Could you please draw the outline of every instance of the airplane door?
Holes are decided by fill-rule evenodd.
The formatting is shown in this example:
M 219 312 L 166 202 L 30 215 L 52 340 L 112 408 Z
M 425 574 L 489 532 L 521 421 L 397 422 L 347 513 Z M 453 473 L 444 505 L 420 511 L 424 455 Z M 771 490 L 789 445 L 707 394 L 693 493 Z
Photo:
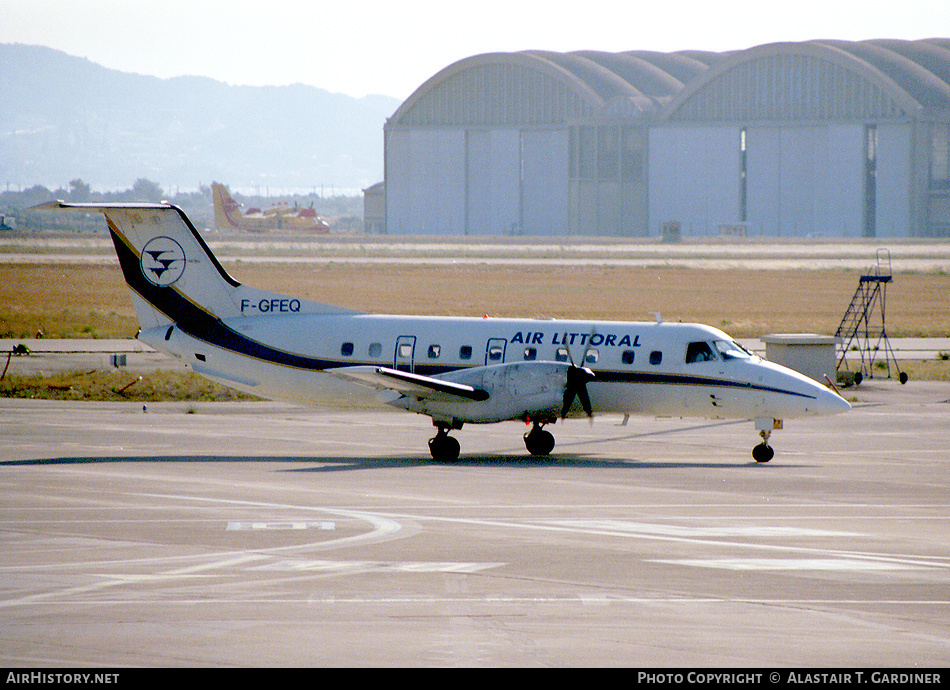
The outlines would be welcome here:
M 504 362 L 507 343 L 507 339 L 501 338 L 492 338 L 487 342 L 485 361 L 485 365 L 500 364 Z
M 416 336 L 398 336 L 395 347 L 393 368 L 397 370 L 406 371 L 410 373 L 414 373 L 414 352 L 416 341 Z

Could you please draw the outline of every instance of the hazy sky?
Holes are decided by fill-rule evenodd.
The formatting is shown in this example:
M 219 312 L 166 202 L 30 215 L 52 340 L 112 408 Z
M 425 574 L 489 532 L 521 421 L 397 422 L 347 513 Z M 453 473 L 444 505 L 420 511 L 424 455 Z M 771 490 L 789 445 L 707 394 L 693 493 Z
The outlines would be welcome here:
M 709 0 L 587 0 L 561 1 L 481 0 L 472 3 L 425 0 L 344 0 L 308 2 L 279 0 L 0 0 L 0 42 L 46 45 L 117 70 L 164 77 L 198 74 L 236 85 L 276 85 L 303 83 L 350 95 L 382 94 L 404 99 L 437 71 L 457 60 L 480 53 L 532 49 L 563 51 L 590 49 L 614 52 L 638 49 L 668 51 L 686 49 L 723 50 L 740 49 L 771 42 L 832 38 L 842 39 L 950 37 L 950 7 L 947 0 Z

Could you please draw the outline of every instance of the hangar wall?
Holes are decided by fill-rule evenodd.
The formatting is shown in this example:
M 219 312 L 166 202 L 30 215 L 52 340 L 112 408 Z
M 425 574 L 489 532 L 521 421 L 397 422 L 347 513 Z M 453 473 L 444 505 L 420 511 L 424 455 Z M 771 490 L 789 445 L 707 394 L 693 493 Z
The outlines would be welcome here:
M 822 41 L 766 45 L 732 53 L 553 53 L 538 51 L 474 56 L 446 68 L 424 83 L 385 125 L 387 232 L 401 234 L 566 236 L 658 236 L 665 221 L 678 221 L 685 236 L 716 236 L 724 226 L 767 237 L 863 237 L 950 236 L 950 39 L 921 41 Z

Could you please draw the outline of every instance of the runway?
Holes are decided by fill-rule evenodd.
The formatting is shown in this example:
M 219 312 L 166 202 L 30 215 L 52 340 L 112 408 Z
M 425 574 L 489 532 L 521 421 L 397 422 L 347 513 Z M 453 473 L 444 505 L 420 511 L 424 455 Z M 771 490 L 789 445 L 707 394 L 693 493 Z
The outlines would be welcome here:
M 643 418 L 564 421 L 551 428 L 559 444 L 548 459 L 528 459 L 521 440 L 523 424 L 468 426 L 456 433 L 464 453 L 457 464 L 436 464 L 427 455 L 426 440 L 434 433 L 427 419 L 406 413 L 314 410 L 273 403 L 141 404 L 0 400 L 0 663 L 9 666 L 356 666 L 945 667 L 950 659 L 950 548 L 947 541 L 950 494 L 950 383 L 873 381 L 861 385 L 851 413 L 834 418 L 789 422 L 771 437 L 777 457 L 767 465 L 754 464 L 749 453 L 757 439 L 751 424 Z

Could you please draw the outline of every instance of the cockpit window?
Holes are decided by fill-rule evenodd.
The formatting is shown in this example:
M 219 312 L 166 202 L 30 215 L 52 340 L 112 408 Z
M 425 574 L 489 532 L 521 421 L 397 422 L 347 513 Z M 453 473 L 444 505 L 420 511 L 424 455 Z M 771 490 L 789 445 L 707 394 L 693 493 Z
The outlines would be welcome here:
M 699 362 L 714 361 L 716 357 L 710 346 L 707 342 L 693 342 L 688 345 L 685 362 L 688 364 Z
M 753 357 L 753 355 L 736 342 L 732 341 L 719 340 L 714 342 L 715 347 L 724 360 L 733 359 L 747 359 Z

